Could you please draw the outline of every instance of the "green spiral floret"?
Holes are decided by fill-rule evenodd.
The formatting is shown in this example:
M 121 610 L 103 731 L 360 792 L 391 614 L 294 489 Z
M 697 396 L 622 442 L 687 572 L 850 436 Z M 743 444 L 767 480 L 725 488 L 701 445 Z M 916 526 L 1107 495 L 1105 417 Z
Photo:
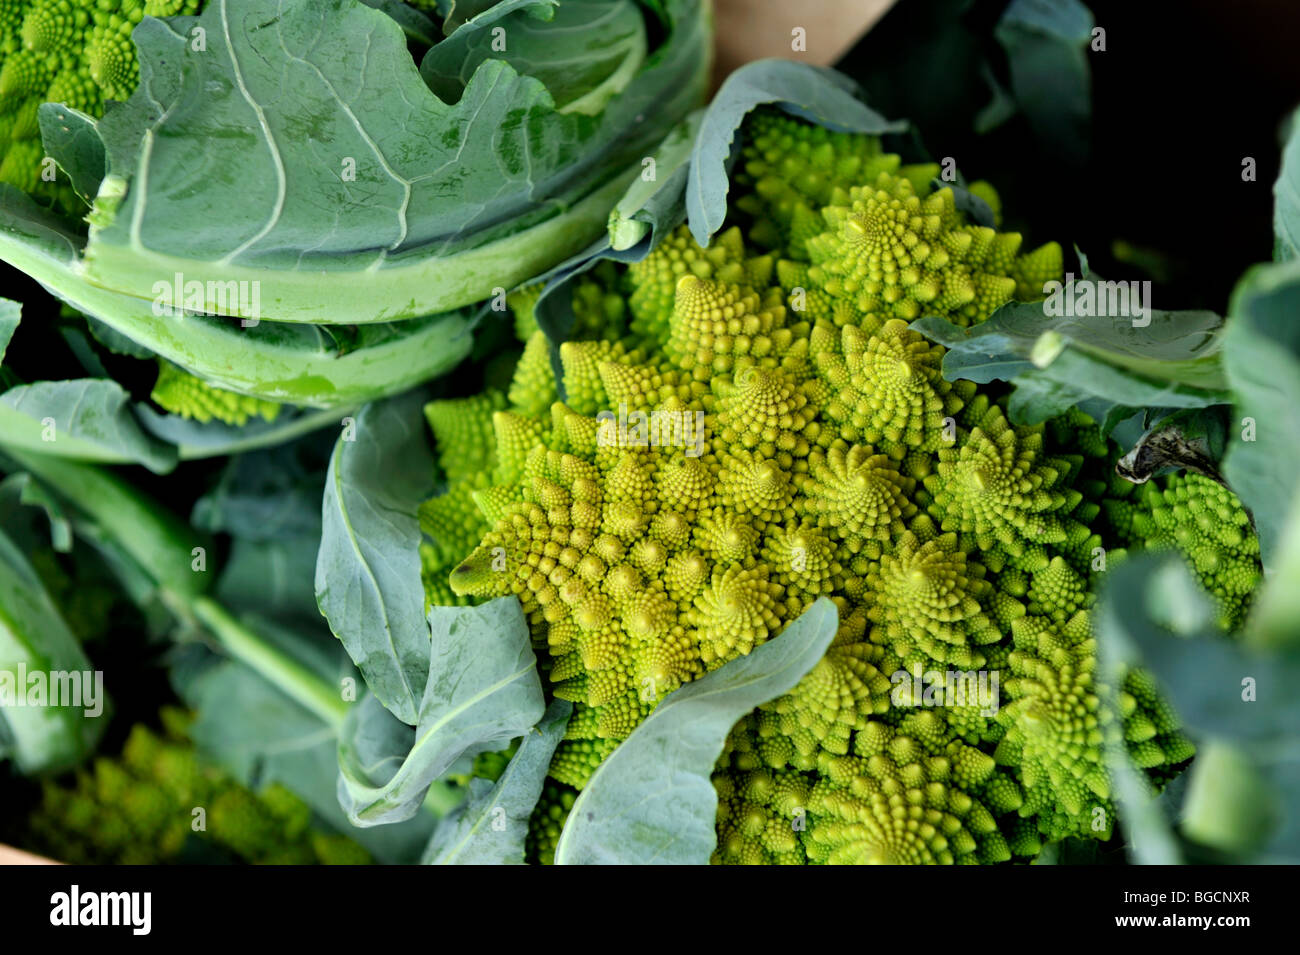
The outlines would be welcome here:
M 856 737 L 855 756 L 824 757 L 810 800 L 813 821 L 806 844 L 810 862 L 834 864 L 943 864 L 1008 861 L 1012 853 L 995 820 L 996 801 L 991 809 L 982 794 L 997 773 L 993 759 L 978 750 L 959 743 L 941 743 L 945 731 L 941 717 L 932 712 L 906 718 L 898 730 L 876 721 Z
M 862 315 L 912 320 L 924 314 L 942 315 L 966 326 L 983 320 L 1015 294 L 1017 282 L 1009 276 L 1022 238 L 1016 233 L 1000 234 L 987 227 L 962 225 L 951 189 L 942 189 L 921 198 L 908 180 L 882 173 L 872 184 L 850 188 L 846 202 L 826 207 L 821 214 L 830 230 L 805 242 L 812 264 L 808 276 L 834 298 L 848 301 Z
M 816 354 L 818 370 L 833 390 L 833 397 L 826 404 L 827 415 L 836 422 L 841 439 L 873 445 L 900 458 L 910 450 L 936 451 L 955 435 L 955 418 L 973 388 L 966 382 L 951 383 L 943 379 L 941 371 L 943 347 L 929 343 L 900 320 L 891 320 L 870 336 L 851 324 L 841 329 L 840 351 L 823 351 Z M 947 419 L 954 419 L 946 430 Z
M 778 458 L 787 466 L 808 455 L 810 438 L 815 438 L 817 430 L 810 426 L 816 416 L 816 408 L 810 405 L 806 390 L 783 371 L 749 365 L 733 376 L 729 387 L 725 379 L 714 386 L 721 391 L 716 422 L 718 447 L 755 449 L 768 458 Z
M 544 334 L 536 330 L 526 341 L 524 351 L 516 367 L 508 395 L 510 405 L 525 415 L 536 416 L 546 414 L 551 406 L 558 398 L 555 379 L 550 360 L 550 345 Z
M 437 400 L 425 405 L 424 414 L 434 435 L 434 449 L 443 472 L 449 481 L 457 481 L 490 471 L 495 464 L 496 439 L 493 430 L 493 414 L 505 408 L 505 397 L 498 392 L 489 390 L 483 394 L 467 398 Z
M 797 771 L 761 768 L 735 774 L 720 774 L 714 778 L 718 801 L 717 820 L 718 842 L 712 861 L 721 864 L 805 864 L 806 858 L 800 833 L 811 788 L 809 780 Z
M 732 372 L 741 361 L 769 364 L 792 340 L 792 331 L 784 328 L 785 310 L 778 290 L 761 296 L 743 286 L 700 279 L 689 273 L 678 280 L 668 336 L 663 346 L 665 353 L 677 366 L 703 381 Z
M 845 452 L 833 447 L 827 454 L 823 463 L 813 468 L 806 489 L 806 511 L 824 528 L 843 543 L 853 555 L 862 552 L 877 559 L 889 542 L 898 538 L 905 529 L 905 521 L 916 513 L 916 507 L 909 498 L 916 482 L 898 473 L 896 463 L 884 455 L 872 454 L 870 448 L 855 445 Z
M 820 126 L 799 122 L 770 109 L 757 110 L 746 125 L 745 144 L 735 178 L 745 192 L 735 202 L 736 208 L 752 216 L 751 238 L 762 246 L 779 249 L 792 258 L 807 259 L 804 242 L 825 230 L 819 212 L 854 186 L 876 180 L 881 173 L 903 175 L 918 189 L 924 189 L 939 169 L 933 165 L 902 167 L 898 155 L 884 154 L 876 137 L 833 133 Z
M 1087 613 L 1080 611 L 1061 624 L 1040 616 L 1025 616 L 1012 625 L 1015 649 L 1008 658 L 1012 675 L 1002 687 L 1011 702 L 1001 708 L 996 720 L 1007 730 L 995 753 L 998 763 L 1015 767 L 1026 794 L 1020 815 L 1037 817 L 1038 831 L 1050 842 L 1072 836 L 1109 839 L 1114 819 L 1111 785 L 1105 750 L 1107 745 L 1126 745 L 1138 768 L 1154 771 L 1175 765 L 1192 756 L 1192 746 L 1180 732 L 1177 718 L 1155 692 L 1149 678 L 1134 670 L 1121 686 L 1119 713 L 1102 706 L 1107 690 L 1097 683 L 1097 655 Z
M 901 664 L 889 650 L 869 641 L 866 636 L 867 616 L 861 609 L 850 611 L 842 604 L 840 627 L 826 654 L 792 691 L 762 708 L 776 715 L 776 724 L 793 748 L 783 755 L 780 766 L 788 762 L 802 769 L 813 769 L 819 749 L 839 754 L 847 753 L 852 733 L 864 729 L 869 718 L 887 712 L 892 685 L 890 676 Z
M 1001 634 L 980 605 L 994 589 L 984 578 L 984 568 L 959 549 L 956 534 L 949 534 L 921 543 L 913 533 L 903 533 L 893 554 L 882 555 L 877 569 L 867 580 L 875 601 L 867 613 L 873 625 L 870 638 L 873 643 L 889 647 L 906 667 L 948 664 L 965 669 L 980 668 L 987 661 L 980 647 L 1001 640 Z
M 694 240 L 687 226 L 682 225 L 667 235 L 646 258 L 629 266 L 626 273 L 630 291 L 626 303 L 632 314 L 630 329 L 633 334 L 654 341 L 666 339 L 675 303 L 677 282 L 684 276 L 691 275 L 698 278 L 757 288 L 770 284 L 773 262 L 769 256 L 747 257 L 740 229 L 734 227 L 715 236 L 707 248 L 700 247 Z
M 940 448 L 934 474 L 924 480 L 926 489 L 934 496 L 930 510 L 944 531 L 958 531 L 969 547 L 997 555 L 987 562 L 998 570 L 1006 558 L 1031 571 L 1042 562 L 1041 546 L 1064 543 L 1069 537 L 1068 515 L 1083 497 L 1079 492 L 1062 484 L 1070 472 L 1069 462 L 1044 456 L 1042 432 L 1009 426 L 999 406 L 991 406 L 958 448 Z

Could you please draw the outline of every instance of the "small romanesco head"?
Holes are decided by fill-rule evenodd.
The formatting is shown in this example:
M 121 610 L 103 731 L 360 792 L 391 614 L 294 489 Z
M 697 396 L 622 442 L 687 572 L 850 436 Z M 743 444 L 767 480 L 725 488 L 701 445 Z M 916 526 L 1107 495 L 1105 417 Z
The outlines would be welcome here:
M 250 418 L 259 417 L 268 421 L 274 421 L 283 406 L 275 402 L 245 395 L 212 385 L 159 358 L 159 374 L 150 397 L 159 406 L 172 413 L 204 423 L 214 420 L 237 426 L 245 425 Z
M 119 756 L 99 758 L 66 784 L 51 779 L 44 782 L 42 802 L 28 821 L 38 849 L 63 862 L 79 864 L 159 864 L 181 862 L 182 856 L 209 853 L 217 860 L 256 864 L 367 864 L 370 856 L 350 838 L 319 828 L 307 803 L 277 783 L 255 792 L 199 759 L 184 734 L 189 722 L 188 713 L 164 708 L 161 719 L 166 729 L 161 735 L 142 724 L 133 727 Z M 194 828 L 194 808 L 204 808 L 205 827 Z
M 1154 480 L 1143 486 L 1140 495 L 1142 507 L 1132 518 L 1132 534 L 1149 548 L 1178 551 L 1217 605 L 1220 625 L 1227 630 L 1235 629 L 1244 619 L 1250 605 L 1250 598 L 1261 577 L 1258 540 L 1249 516 L 1238 498 L 1228 488 L 1201 474 L 1185 473 Z

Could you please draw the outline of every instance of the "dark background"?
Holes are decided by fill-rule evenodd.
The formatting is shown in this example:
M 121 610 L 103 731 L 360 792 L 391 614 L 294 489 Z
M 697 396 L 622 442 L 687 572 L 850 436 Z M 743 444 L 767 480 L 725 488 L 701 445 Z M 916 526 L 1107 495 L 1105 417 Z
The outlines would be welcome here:
M 1078 142 L 1038 143 L 1024 118 L 1016 118 L 983 137 L 971 130 L 971 119 L 990 101 L 989 89 L 979 76 L 979 63 L 986 60 L 1001 83 L 1007 80 L 1005 55 L 992 35 L 1006 0 L 901 0 L 840 63 L 866 88 L 868 103 L 892 118 L 908 118 L 918 125 L 930 156 L 955 156 L 964 176 L 990 179 L 1003 196 L 1008 227 L 1025 230 L 1028 248 L 1052 239 L 1083 249 L 1095 271 L 1109 278 L 1152 278 L 1155 307 L 1226 309 L 1230 291 L 1245 267 L 1272 257 L 1272 184 L 1277 175 L 1281 123 L 1300 102 L 1300 4 L 1289 0 L 1181 0 L 1096 0 L 1086 3 L 1106 33 L 1106 51 L 1086 54 L 1092 77 L 1091 135 Z M 1256 181 L 1242 182 L 1242 158 L 1257 160 Z M 1139 250 L 1117 259 L 1112 247 L 1118 239 Z

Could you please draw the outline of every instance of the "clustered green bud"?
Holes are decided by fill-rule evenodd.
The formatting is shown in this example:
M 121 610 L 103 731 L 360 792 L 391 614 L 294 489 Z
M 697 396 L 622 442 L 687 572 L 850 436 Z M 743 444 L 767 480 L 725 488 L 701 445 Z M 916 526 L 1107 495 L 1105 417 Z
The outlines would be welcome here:
M 162 17 L 197 13 L 201 0 L 119 0 L 113 3 L 91 0 L 9 0 L 0 9 L 0 181 L 71 210 L 79 206 L 63 175 L 53 175 L 44 155 L 37 118 L 38 107 L 44 102 L 61 103 L 94 117 L 102 116 L 107 101 L 125 101 L 135 90 L 139 74 L 132 32 L 145 16 Z
M 29 829 L 37 849 L 60 861 L 77 864 L 167 864 L 211 857 L 250 864 L 369 864 L 369 854 L 349 838 L 320 827 L 308 805 L 287 788 L 274 783 L 256 793 L 201 759 L 185 736 L 190 715 L 170 707 L 161 712 L 164 729 L 161 734 L 140 723 L 133 727 L 121 753 L 115 757 L 100 756 L 68 783 L 50 779 L 43 783 L 42 801 L 29 818 Z

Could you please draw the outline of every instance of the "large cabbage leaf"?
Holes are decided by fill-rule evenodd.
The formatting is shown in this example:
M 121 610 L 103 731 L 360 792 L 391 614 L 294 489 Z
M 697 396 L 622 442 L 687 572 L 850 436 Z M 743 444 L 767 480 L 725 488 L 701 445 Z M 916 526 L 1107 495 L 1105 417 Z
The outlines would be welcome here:
M 219 314 L 249 316 L 253 292 L 237 302 L 220 292 L 226 282 L 258 283 L 257 317 L 278 321 L 364 323 L 419 317 L 476 302 L 539 273 L 594 240 L 643 157 L 700 98 L 708 62 L 705 6 L 695 0 L 665 2 L 667 40 L 647 57 L 643 9 L 629 0 L 617 0 L 603 17 L 558 16 L 538 2 L 503 2 L 466 21 L 429 53 L 438 59 L 427 71 L 445 100 L 427 86 L 394 19 L 354 0 L 323 3 L 304 0 L 213 0 L 199 17 L 143 21 L 134 34 L 140 57 L 140 84 L 134 95 L 97 124 L 107 155 L 82 268 L 89 283 L 151 301 L 175 275 L 203 284 L 204 307 Z

